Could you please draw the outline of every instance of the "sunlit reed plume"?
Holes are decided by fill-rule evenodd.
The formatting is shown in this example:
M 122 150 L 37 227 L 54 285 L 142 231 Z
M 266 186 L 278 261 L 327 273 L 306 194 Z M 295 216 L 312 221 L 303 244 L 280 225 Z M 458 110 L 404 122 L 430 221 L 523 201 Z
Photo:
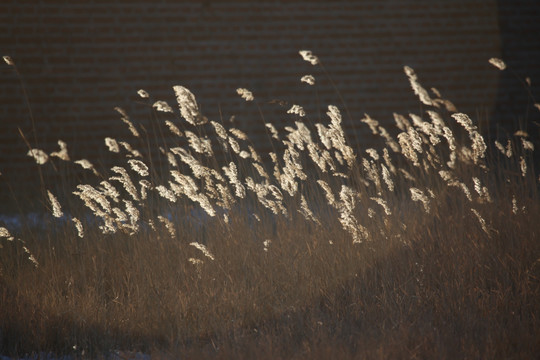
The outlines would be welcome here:
M 241 96 L 244 100 L 249 101 L 253 101 L 254 99 L 252 92 L 247 89 L 243 88 L 239 88 L 237 89 L 236 90 L 237 94 Z
M 163 101 L 157 101 L 151 106 L 154 108 L 158 111 L 163 112 L 169 113 L 173 113 L 173 109 L 172 108 L 167 102 Z
M 175 93 L 182 117 L 189 123 L 192 125 L 202 125 L 208 122 L 208 119 L 201 114 L 197 103 L 194 95 L 186 88 L 182 86 L 172 86 Z
M 39 149 L 30 149 L 27 154 L 29 156 L 33 158 L 37 164 L 42 165 L 46 163 L 49 159 L 49 157 L 43 150 Z
M 11 66 L 15 66 L 15 64 L 11 57 L 9 56 L 3 56 L 3 59 L 7 65 Z
M 490 236 L 490 232 L 486 222 L 479 212 L 476 209 L 472 208 L 471 209 L 471 210 L 479 222 L 483 231 L 489 236 Z
M 114 180 L 120 182 L 124 188 L 130 195 L 135 201 L 139 201 L 140 199 L 138 192 L 134 184 L 126 170 L 122 167 L 116 166 L 110 169 L 121 176 L 110 177 L 109 180 Z
M 502 60 L 498 58 L 490 58 L 489 61 L 490 65 L 491 64 L 500 70 L 502 70 L 501 71 L 506 69 L 506 65 L 503 60 Z
M 118 143 L 115 139 L 108 137 L 105 138 L 105 143 L 108 148 L 110 152 L 119 153 L 120 151 L 120 149 Z
M 61 206 L 56 197 L 48 190 L 47 191 L 47 196 L 48 194 L 49 201 L 52 207 L 52 215 L 57 218 L 61 218 L 64 215 L 62 211 Z
M 137 91 L 137 94 L 142 98 L 149 98 L 149 96 L 148 92 L 143 89 L 141 89 Z
M 128 162 L 132 170 L 138 173 L 140 176 L 145 177 L 149 175 L 149 173 L 147 165 L 140 160 L 130 159 Z
M 74 163 L 80 165 L 83 169 L 90 170 L 92 171 L 94 175 L 99 176 L 99 172 L 97 171 L 92 163 L 86 159 L 82 159 L 74 161 Z
M 188 139 L 189 145 L 192 149 L 198 153 L 208 156 L 213 156 L 213 152 L 210 139 L 206 138 L 201 138 L 192 132 L 190 131 L 185 131 L 185 134 Z
M 172 238 L 176 237 L 176 231 L 173 222 L 166 218 L 160 215 L 157 216 L 157 217 L 160 222 L 163 223 L 167 230 L 169 234 Z
M 0 238 L 5 238 L 9 241 L 14 241 L 14 238 L 10 233 L 8 229 L 4 227 L 0 227 Z
M 280 140 L 278 132 L 272 123 L 266 123 L 265 125 L 269 130 L 273 138 L 279 141 Z
M 119 141 L 118 143 L 127 151 L 130 153 L 126 155 L 128 156 L 126 157 L 131 157 L 140 158 L 142 157 L 141 153 L 136 149 L 132 149 L 134 148 L 128 143 L 124 141 Z
M 115 107 L 114 110 L 116 110 L 121 116 L 121 120 L 127 125 L 129 130 L 132 134 L 133 136 L 138 137 L 140 136 L 138 131 L 134 125 L 129 118 L 125 110 L 119 107 Z
M 172 134 L 179 136 L 177 137 L 181 137 L 185 136 L 183 134 L 176 125 L 169 120 L 166 120 L 165 123 L 169 129 Z
M 308 204 L 303 194 L 302 193 L 301 198 L 300 208 L 298 211 L 308 220 L 310 220 L 319 225 L 321 224 L 320 222 L 310 209 L 309 210 Z
M 428 198 L 424 193 L 424 192 L 417 188 L 413 187 L 409 188 L 411 195 L 411 199 L 414 201 L 419 201 L 423 204 L 425 212 L 428 213 L 430 212 L 430 202 Z
M 296 114 L 300 116 L 300 117 L 304 117 L 306 115 L 304 110 L 303 107 L 302 107 L 298 105 L 293 105 L 287 112 L 287 113 L 292 114 Z
M 60 148 L 60 151 L 55 152 L 51 152 L 50 155 L 52 157 L 56 157 L 64 161 L 70 161 L 70 159 L 67 148 L 67 144 L 63 141 L 62 140 L 58 140 L 58 142 L 57 142 Z
M 311 51 L 307 50 L 300 50 L 299 53 L 305 61 L 309 62 L 313 65 L 315 65 L 319 64 L 319 60 L 317 56 L 313 55 Z
M 73 219 L 71 219 L 77 231 L 77 234 L 79 238 L 84 238 L 84 228 L 82 223 L 78 218 L 74 217 L 71 218 Z
M 409 79 L 412 88 L 414 92 L 419 98 L 423 104 L 428 105 L 437 106 L 430 97 L 427 91 L 419 84 L 417 76 L 413 69 L 408 66 L 404 66 L 404 70 Z
M 206 246 L 200 243 L 196 242 L 191 242 L 190 245 L 193 246 L 202 252 L 204 255 L 205 256 L 211 260 L 214 260 L 215 258 L 209 251 Z
M 301 82 L 304 82 L 310 85 L 314 85 L 315 83 L 315 78 L 311 75 L 305 75 L 301 78 Z

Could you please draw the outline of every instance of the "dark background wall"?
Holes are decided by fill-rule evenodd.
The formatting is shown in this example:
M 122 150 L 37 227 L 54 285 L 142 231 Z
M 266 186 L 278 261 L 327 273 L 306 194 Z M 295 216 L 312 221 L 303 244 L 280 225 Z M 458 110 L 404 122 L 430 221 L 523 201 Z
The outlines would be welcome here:
M 492 125 L 499 128 L 500 132 L 511 132 L 518 127 L 528 130 L 538 141 L 540 125 L 540 112 L 531 106 L 533 102 L 540 103 L 540 2 L 521 0 L 514 1 L 504 0 L 497 0 L 501 45 L 501 56 L 508 65 L 509 71 L 502 72 L 500 76 L 495 107 L 492 116 Z M 527 77 L 532 82 L 530 88 L 525 81 Z
M 392 113 L 418 112 L 422 110 L 403 72 L 403 65 L 413 66 L 426 88 L 435 87 L 461 110 L 479 121 L 486 132 L 495 133 L 537 120 L 522 80 L 528 75 L 532 82 L 531 93 L 540 98 L 539 34 L 540 20 L 538 1 L 481 0 L 427 1 L 384 0 L 309 2 L 283 1 L 263 2 L 165 1 L 27 1 L 5 0 L 0 3 L 0 54 L 12 57 L 22 78 L 35 122 L 33 127 L 19 77 L 7 64 L 0 64 L 0 146 L 1 198 L 9 198 L 9 184 L 18 192 L 33 193 L 37 186 L 37 171 L 26 154 L 27 149 L 19 134 L 19 128 L 29 140 L 37 139 L 37 146 L 49 152 L 57 149 L 56 139 L 67 141 L 72 159 L 106 160 L 107 152 L 102 138 L 132 139 L 113 108 L 119 106 L 125 109 L 136 123 L 151 129 L 155 124 L 147 105 L 136 95 L 137 89 L 146 89 L 154 100 L 165 100 L 175 106 L 172 85 L 184 85 L 195 94 L 205 115 L 214 121 L 236 115 L 235 126 L 246 131 L 257 141 L 263 129 L 257 107 L 240 99 L 234 89 L 244 86 L 253 92 L 267 120 L 281 128 L 295 119 L 284 114 L 286 109 L 269 103 L 274 98 L 303 105 L 313 121 L 325 121 L 324 110 L 329 103 L 343 108 L 347 130 L 360 134 L 360 147 L 367 148 L 372 140 L 358 121 L 367 113 L 382 122 L 392 123 Z M 299 49 L 310 49 L 321 59 L 323 66 L 311 66 L 298 55 Z M 502 57 L 520 80 L 510 71 L 500 72 L 486 61 L 492 57 Z M 318 84 L 311 88 L 298 80 L 305 74 L 315 75 Z

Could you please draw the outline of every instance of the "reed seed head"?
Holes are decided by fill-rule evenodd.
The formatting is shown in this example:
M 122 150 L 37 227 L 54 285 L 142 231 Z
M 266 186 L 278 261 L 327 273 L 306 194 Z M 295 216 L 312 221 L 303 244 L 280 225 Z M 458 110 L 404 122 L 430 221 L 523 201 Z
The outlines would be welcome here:
M 14 238 L 10 233 L 8 229 L 4 227 L 0 227 L 0 238 L 5 238 L 9 241 L 13 241 L 14 239 Z
M 70 161 L 70 159 L 67 148 L 67 144 L 63 141 L 62 140 L 58 140 L 58 142 L 57 142 L 60 148 L 60 151 L 54 152 L 53 152 L 49 155 L 52 157 L 56 157 L 64 161 Z
M 189 123 L 192 125 L 202 125 L 208 122 L 208 119 L 201 114 L 197 103 L 195 97 L 191 91 L 186 88 L 182 86 L 172 86 L 175 93 L 182 117 Z
M 196 242 L 191 242 L 190 245 L 196 248 L 201 251 L 204 255 L 205 256 L 211 260 L 215 260 L 215 258 L 209 251 L 206 246 L 200 243 Z
M 37 164 L 42 165 L 46 163 L 49 159 L 49 157 L 43 150 L 39 149 L 30 149 L 27 154 L 29 156 L 33 158 Z
M 319 64 L 319 60 L 317 56 L 313 55 L 311 51 L 309 50 L 300 50 L 299 53 L 305 61 L 309 62 L 313 65 L 315 65 Z
M 500 70 L 502 70 L 501 71 L 506 69 L 506 65 L 504 61 L 498 58 L 497 58 L 494 57 L 489 59 L 489 63 L 491 64 Z
M 307 83 L 309 85 L 314 85 L 315 83 L 315 78 L 311 75 L 305 75 L 301 78 L 301 82 Z
M 247 89 L 243 88 L 240 88 L 236 89 L 237 94 L 241 96 L 245 101 L 253 101 L 254 99 L 252 92 Z
M 137 91 L 137 93 L 140 97 L 144 99 L 145 98 L 149 98 L 149 94 L 145 90 L 141 89 Z
M 47 189 L 47 194 L 52 207 L 52 212 L 53 216 L 57 218 L 61 218 L 64 215 L 61 209 L 61 206 L 56 197 L 48 190 Z
M 172 108 L 167 102 L 163 101 L 157 101 L 151 106 L 154 108 L 158 111 L 163 112 L 169 113 L 173 113 L 173 109 Z
M 11 66 L 15 66 L 15 64 L 11 57 L 9 56 L 3 56 L 3 59 L 7 65 Z
M 128 162 L 132 170 L 138 173 L 140 176 L 145 177 L 149 175 L 149 173 L 148 168 L 146 164 L 140 160 L 133 159 L 129 159 Z

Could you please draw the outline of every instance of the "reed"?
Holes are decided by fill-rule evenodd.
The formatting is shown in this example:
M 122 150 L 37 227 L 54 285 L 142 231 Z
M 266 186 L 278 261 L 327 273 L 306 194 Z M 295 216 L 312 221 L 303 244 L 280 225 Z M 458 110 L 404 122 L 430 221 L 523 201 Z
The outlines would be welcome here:
M 59 195 L 47 190 L 48 218 L 45 232 L 28 230 L 15 234 L 0 226 L 0 354 L 15 356 L 47 352 L 93 358 L 108 358 L 120 351 L 144 352 L 158 358 L 326 358 L 331 355 L 343 358 L 466 358 L 534 357 L 540 355 L 540 264 L 538 176 L 532 161 L 535 142 L 522 128 L 508 142 L 488 144 L 470 117 L 460 112 L 437 91 L 424 89 L 410 66 L 403 69 L 426 112 L 421 114 L 394 114 L 395 126 L 388 129 L 367 114 L 361 121 L 384 146 L 357 150 L 349 146 L 338 106 L 329 105 L 326 120 L 314 123 L 301 105 L 294 105 L 286 112 L 297 119 L 280 134 L 270 122 L 265 123 L 274 152 L 260 154 L 243 131 L 203 117 L 194 94 L 183 86 L 174 86 L 177 108 L 139 89 L 139 95 L 145 99 L 170 131 L 174 145 L 166 144 L 149 154 L 144 148 L 143 130 L 120 108 L 116 109 L 140 147 L 106 136 L 105 146 L 122 159 L 110 169 L 98 169 L 85 159 L 71 159 L 66 143 L 59 142 L 60 150 L 50 153 L 36 147 L 28 151 L 40 167 L 59 161 L 88 170 L 95 178 Z M 300 51 L 303 60 L 320 67 L 320 59 L 309 51 Z M 245 101 L 254 101 L 254 94 L 241 87 L 236 91 Z M 160 156 L 167 169 L 158 168 L 151 156 Z M 308 74 L 299 80 L 313 86 L 317 80 Z M 503 72 L 502 60 L 489 61 Z

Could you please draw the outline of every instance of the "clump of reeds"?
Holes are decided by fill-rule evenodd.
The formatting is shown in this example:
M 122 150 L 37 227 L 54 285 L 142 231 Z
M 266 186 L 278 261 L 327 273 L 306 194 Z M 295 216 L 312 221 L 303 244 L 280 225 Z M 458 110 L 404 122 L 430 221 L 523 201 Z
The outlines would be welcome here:
M 524 314 L 540 314 L 521 299 L 538 293 L 538 283 L 515 272 L 535 272 L 539 246 L 526 240 L 538 234 L 538 225 L 526 223 L 538 209 L 537 181 L 534 166 L 530 161 L 535 146 L 523 129 L 504 145 L 497 141 L 493 146 L 509 161 L 500 161 L 469 116 L 460 112 L 434 88 L 431 93 L 422 87 L 413 69 L 404 67 L 412 88 L 426 108 L 425 114 L 394 114 L 395 128 L 389 129 L 367 115 L 361 121 L 381 144 L 380 148 L 352 149 L 342 126 L 342 110 L 329 104 L 326 118 L 315 123 L 301 105 L 294 105 L 286 112 L 295 118 L 281 135 L 270 121 L 263 123 L 274 151 L 267 154 L 258 152 L 245 132 L 206 118 L 200 111 L 194 94 L 183 86 L 174 86 L 178 109 L 161 100 L 151 101 L 149 93 L 139 90 L 170 131 L 174 143 L 158 149 L 168 165 L 166 173 L 154 167 L 152 157 L 130 143 L 107 137 L 104 144 L 120 161 L 109 169 L 98 169 L 86 159 L 71 160 L 65 142 L 59 142 L 60 150 L 50 153 L 38 148 L 27 152 L 43 167 L 54 158 L 79 165 L 94 174 L 95 182 L 80 184 L 60 202 L 50 190 L 47 201 L 54 217 L 60 219 L 59 236 L 46 234 L 52 249 L 35 240 L 23 247 L 38 270 L 26 269 L 23 263 L 1 266 L 0 280 L 8 284 L 1 296 L 17 314 L 37 305 L 38 312 L 26 316 L 42 328 L 15 325 L 6 312 L 5 348 L 14 352 L 18 347 L 65 352 L 73 345 L 96 351 L 124 347 L 149 351 L 165 347 L 171 351 L 248 356 L 236 346 L 286 357 L 309 343 L 306 356 L 328 353 L 334 345 L 345 355 L 382 353 L 386 357 L 405 349 L 426 356 L 437 354 L 511 354 L 511 348 L 485 349 L 509 334 L 496 327 L 489 338 L 455 341 L 450 334 L 463 328 L 470 335 L 489 326 L 478 323 L 480 315 L 466 312 L 452 320 L 460 306 L 469 307 L 474 292 L 484 312 L 496 302 L 495 316 L 507 315 L 503 302 Z M 124 110 L 116 109 L 134 137 L 140 140 L 141 131 Z M 438 337 L 421 342 L 424 329 L 416 325 L 439 327 Z M 21 281 L 43 279 L 41 273 L 52 276 L 34 292 Z M 255 101 L 257 95 L 242 87 L 236 91 L 246 101 Z M 320 65 L 320 60 L 308 50 L 299 54 L 314 66 Z M 37 340 L 14 340 L 10 332 L 35 335 Z M 536 319 L 527 323 L 529 334 L 540 334 Z M 308 74 L 299 80 L 313 86 L 316 78 Z M 14 240 L 8 230 L 0 227 L 0 237 Z M 58 325 L 53 339 L 43 334 Z M 489 267 L 480 270 L 477 277 L 474 272 L 476 263 Z M 461 275 L 473 282 L 457 284 Z M 389 336 L 389 346 L 385 351 L 382 339 Z M 509 271 L 507 279 L 494 265 Z M 523 286 L 512 294 L 507 286 Z M 424 306 L 432 306 L 433 313 L 424 313 Z M 502 61 L 489 60 L 500 69 Z M 492 295 L 487 288 L 505 292 Z M 470 314 L 472 324 L 463 323 Z M 455 293 L 440 290 L 446 286 Z

